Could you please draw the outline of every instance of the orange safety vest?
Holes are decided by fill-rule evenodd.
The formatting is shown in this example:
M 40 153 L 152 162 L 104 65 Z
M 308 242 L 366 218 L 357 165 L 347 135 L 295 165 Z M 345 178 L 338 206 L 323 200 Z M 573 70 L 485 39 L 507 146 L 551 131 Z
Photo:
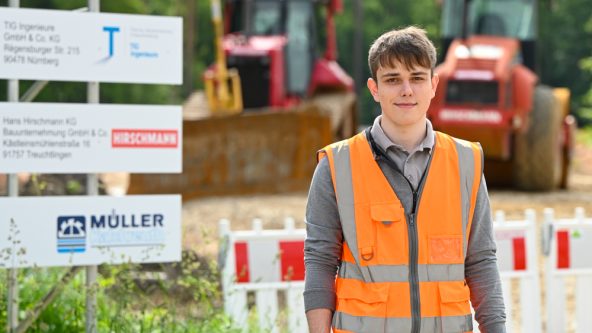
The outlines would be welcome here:
M 416 332 L 472 332 L 472 320 L 469 289 L 465 281 L 464 268 L 469 233 L 482 172 L 482 153 L 479 145 L 454 138 L 436 131 L 436 139 L 423 184 L 416 196 L 415 211 L 406 213 L 400 201 L 377 163 L 365 134 L 361 133 L 349 139 L 330 145 L 319 151 L 318 158 L 328 157 L 344 238 L 341 261 L 336 282 L 336 309 L 333 319 L 333 332 Z

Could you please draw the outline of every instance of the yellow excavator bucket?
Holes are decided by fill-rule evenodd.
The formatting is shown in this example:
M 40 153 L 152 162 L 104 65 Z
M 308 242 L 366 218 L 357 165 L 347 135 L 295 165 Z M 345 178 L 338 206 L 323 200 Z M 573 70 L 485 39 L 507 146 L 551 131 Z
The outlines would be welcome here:
M 239 75 L 237 69 L 228 69 L 226 77 L 220 77 L 217 75 L 204 75 L 204 85 L 209 108 L 214 115 L 239 113 L 243 110 L 241 84 Z
M 226 58 L 223 47 L 223 30 L 220 0 L 211 0 L 212 16 L 212 21 L 214 26 L 216 50 L 216 67 L 214 73 L 205 73 L 204 78 L 205 90 L 209 108 L 212 114 L 230 114 L 239 113 L 243 110 L 242 99 L 242 94 L 239 74 L 236 69 L 228 69 L 226 66 Z

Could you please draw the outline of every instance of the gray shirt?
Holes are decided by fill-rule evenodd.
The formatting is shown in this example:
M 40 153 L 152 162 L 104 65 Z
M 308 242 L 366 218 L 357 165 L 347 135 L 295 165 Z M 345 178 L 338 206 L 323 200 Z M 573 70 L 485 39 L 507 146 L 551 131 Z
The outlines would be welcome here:
M 317 166 L 311 183 L 306 210 L 306 222 L 307 236 L 304 249 L 306 270 L 304 299 L 306 311 L 319 308 L 335 309 L 335 279 L 341 256 L 343 237 L 331 175 L 327 159 L 322 159 Z M 484 177 L 478 191 L 465 262 L 465 278 L 471 292 L 471 303 L 474 308 L 481 333 L 505 333 L 505 310 L 497 262 L 489 200 Z M 412 209 L 412 190 L 404 177 L 410 176 L 411 184 L 416 187 L 427 165 L 434 141 L 434 132 L 428 120 L 426 137 L 414 151 L 409 153 L 388 140 L 381 128 L 376 130 L 381 119 L 376 119 L 371 132 L 377 144 L 400 168 L 403 174 L 394 170 L 383 160 L 378 161 L 379 166 L 403 205 L 406 213 Z M 412 177 L 417 177 L 418 171 L 420 176 L 411 182 Z M 424 146 L 431 141 L 431 147 Z
M 375 119 L 371 130 L 371 134 L 377 144 L 397 166 L 399 170 L 409 181 L 416 190 L 429 161 L 430 154 L 435 141 L 435 134 L 431 122 L 426 119 L 426 135 L 422 142 L 410 152 L 406 151 L 402 146 L 394 143 L 386 136 L 381 126 L 382 114 Z

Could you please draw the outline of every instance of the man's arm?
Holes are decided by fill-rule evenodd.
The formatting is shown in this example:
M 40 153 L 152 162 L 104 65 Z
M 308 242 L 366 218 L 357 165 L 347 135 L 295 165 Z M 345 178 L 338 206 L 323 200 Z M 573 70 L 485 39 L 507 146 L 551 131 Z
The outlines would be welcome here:
M 309 333 L 331 333 L 331 324 L 333 311 L 329 309 L 319 308 L 320 309 L 309 310 L 306 314 L 307 319 L 309 327 Z
M 506 319 L 501 282 L 497 265 L 496 250 L 489 199 L 484 177 L 482 177 L 480 186 L 478 191 L 465 262 L 465 277 L 471 292 L 471 302 L 475 310 L 476 319 L 479 324 L 479 328 L 482 333 L 506 333 L 505 324 Z
M 341 255 L 343 236 L 328 162 L 325 158 L 318 163 L 313 177 L 309 193 L 306 211 L 306 225 L 307 235 L 304 248 L 305 268 L 306 272 L 305 279 L 304 302 L 310 333 L 321 333 L 330 332 L 332 314 L 335 309 L 335 278 Z

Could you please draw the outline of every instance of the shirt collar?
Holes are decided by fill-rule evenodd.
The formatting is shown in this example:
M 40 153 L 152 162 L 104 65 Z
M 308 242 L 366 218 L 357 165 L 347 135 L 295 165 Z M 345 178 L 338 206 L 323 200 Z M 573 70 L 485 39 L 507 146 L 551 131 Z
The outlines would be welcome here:
M 381 123 L 382 115 L 380 115 L 375 118 L 373 125 L 370 130 L 370 132 L 376 143 L 382 150 L 386 151 L 392 147 L 403 152 L 412 153 L 416 151 L 428 150 L 429 152 L 433 148 L 435 140 L 435 134 L 431 122 L 426 118 L 426 135 L 424 139 L 420 143 L 412 152 L 407 152 L 402 146 L 395 143 L 390 140 L 386 135 L 381 127 Z

